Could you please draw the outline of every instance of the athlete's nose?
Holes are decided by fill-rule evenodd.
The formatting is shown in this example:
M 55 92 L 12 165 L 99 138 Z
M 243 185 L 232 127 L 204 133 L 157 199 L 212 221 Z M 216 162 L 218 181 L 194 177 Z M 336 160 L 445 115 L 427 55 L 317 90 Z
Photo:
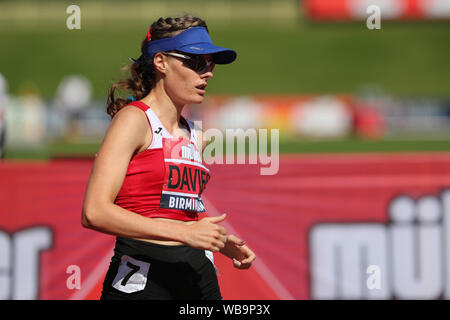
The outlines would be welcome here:
M 201 78 L 207 80 L 212 78 L 213 76 L 212 68 L 211 70 L 206 72 L 201 75 Z

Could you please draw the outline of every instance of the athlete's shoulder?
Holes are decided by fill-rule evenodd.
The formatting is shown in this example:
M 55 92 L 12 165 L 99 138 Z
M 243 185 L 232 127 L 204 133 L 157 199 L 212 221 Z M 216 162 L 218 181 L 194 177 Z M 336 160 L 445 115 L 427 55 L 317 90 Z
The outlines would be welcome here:
M 120 109 L 115 115 L 113 119 L 117 117 L 137 118 L 142 118 L 143 114 L 142 109 L 131 104 L 129 104 L 120 108 Z
M 139 108 L 132 105 L 126 105 L 119 110 L 114 116 L 111 122 L 116 125 L 125 126 L 133 130 L 140 130 L 148 128 L 148 122 L 146 114 Z
M 150 109 L 150 106 L 145 103 L 141 101 L 134 101 L 127 105 L 128 106 L 135 107 L 144 111 L 148 111 L 146 110 Z
M 108 129 L 105 140 L 114 141 L 114 144 L 125 150 L 131 147 L 130 151 L 134 152 L 153 138 L 145 113 L 138 108 L 128 105 L 126 105 L 119 110 L 114 116 Z

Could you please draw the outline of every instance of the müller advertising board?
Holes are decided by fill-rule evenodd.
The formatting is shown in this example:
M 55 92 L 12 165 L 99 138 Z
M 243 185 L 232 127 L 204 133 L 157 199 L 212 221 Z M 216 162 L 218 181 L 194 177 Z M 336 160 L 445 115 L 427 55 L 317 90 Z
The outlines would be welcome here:
M 247 164 L 210 164 L 210 180 L 202 196 L 207 215 L 214 216 L 227 212 L 227 219 L 221 223 L 228 231 L 243 239 L 255 251 L 257 258 L 249 270 L 236 270 L 229 259 L 219 254 L 214 255 L 224 299 L 298 300 L 303 299 L 448 299 L 450 295 L 450 247 L 444 245 L 450 239 L 450 153 L 417 153 L 387 154 L 362 154 L 280 155 L 279 171 L 272 175 L 260 175 L 260 166 Z M 80 299 L 99 299 L 101 285 L 112 254 L 114 237 L 83 228 L 81 224 L 81 209 L 84 192 L 93 160 L 55 160 L 51 161 L 2 161 L 0 165 L 0 299 Z

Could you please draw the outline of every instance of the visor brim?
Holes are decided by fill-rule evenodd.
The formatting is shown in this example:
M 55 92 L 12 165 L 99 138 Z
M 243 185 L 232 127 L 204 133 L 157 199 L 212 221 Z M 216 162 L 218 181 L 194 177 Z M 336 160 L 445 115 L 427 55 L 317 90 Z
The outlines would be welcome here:
M 217 46 L 207 43 L 198 43 L 196 44 L 190 44 L 181 48 L 176 51 L 178 51 L 190 54 L 211 54 L 213 58 L 214 63 L 219 64 L 228 64 L 233 62 L 237 58 L 237 53 L 233 50 Z

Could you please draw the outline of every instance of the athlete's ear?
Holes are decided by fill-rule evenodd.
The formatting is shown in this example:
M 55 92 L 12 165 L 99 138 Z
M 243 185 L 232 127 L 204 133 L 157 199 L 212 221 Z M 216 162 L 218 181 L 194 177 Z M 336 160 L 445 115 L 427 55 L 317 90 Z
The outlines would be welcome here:
M 159 52 L 154 56 L 153 61 L 155 70 L 159 71 L 160 73 L 165 74 L 167 70 L 167 60 L 166 56 Z

